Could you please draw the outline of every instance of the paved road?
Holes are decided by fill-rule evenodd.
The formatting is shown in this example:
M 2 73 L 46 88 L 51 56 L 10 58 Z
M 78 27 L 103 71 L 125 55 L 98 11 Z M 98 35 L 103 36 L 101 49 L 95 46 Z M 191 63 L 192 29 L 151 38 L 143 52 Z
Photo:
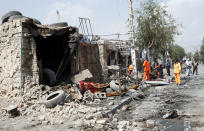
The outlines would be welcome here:
M 163 125 L 166 125 L 166 128 L 162 130 L 165 131 L 204 131 L 204 66 L 199 66 L 199 75 L 195 76 L 191 75 L 191 80 L 184 85 L 179 87 L 181 88 L 180 93 L 181 93 L 185 96 L 189 96 L 186 100 L 184 97 L 184 102 L 185 100 L 187 101 L 182 107 L 182 108 L 178 110 L 180 111 L 182 116 L 184 116 L 184 120 L 172 121 L 166 120 L 168 121 L 163 121 L 159 122 Z
M 184 87 L 187 88 L 184 92 L 186 94 L 192 97 L 192 102 L 189 103 L 185 105 L 182 111 L 186 114 L 190 116 L 190 118 L 186 118 L 185 121 L 189 121 L 193 131 L 204 131 L 204 66 L 200 66 L 199 68 L 200 74 L 194 78 L 191 82 L 187 83 L 188 84 Z

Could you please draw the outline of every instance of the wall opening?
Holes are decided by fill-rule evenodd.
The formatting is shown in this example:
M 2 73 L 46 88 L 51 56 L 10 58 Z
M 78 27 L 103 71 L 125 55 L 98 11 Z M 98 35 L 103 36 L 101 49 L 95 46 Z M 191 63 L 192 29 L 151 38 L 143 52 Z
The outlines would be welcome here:
M 39 36 L 35 37 L 36 45 L 36 51 L 38 63 L 40 70 L 40 84 L 52 85 L 57 83 L 55 82 L 59 82 L 63 79 L 57 80 L 56 79 L 56 74 L 59 68 L 61 62 L 65 54 L 66 49 L 67 49 L 69 54 L 70 49 L 68 45 L 68 38 L 69 34 L 67 33 L 65 33 L 61 35 L 52 35 L 48 37 Z M 62 73 L 62 78 L 67 76 L 69 75 L 71 71 L 70 67 L 70 62 L 69 62 L 65 69 L 63 75 Z

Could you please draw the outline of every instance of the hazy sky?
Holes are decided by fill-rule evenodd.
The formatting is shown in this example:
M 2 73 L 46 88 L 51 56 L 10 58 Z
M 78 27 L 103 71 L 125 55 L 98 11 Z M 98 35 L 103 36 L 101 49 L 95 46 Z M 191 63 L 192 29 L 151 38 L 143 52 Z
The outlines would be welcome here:
M 0 11 L 1 16 L 6 12 L 12 10 L 18 10 L 22 12 L 26 16 L 36 18 L 44 24 L 48 24 L 58 22 L 58 18 L 56 14 L 56 10 L 59 10 L 62 21 L 67 21 L 70 25 L 79 27 L 78 17 L 87 17 L 91 19 L 94 34 L 102 35 L 119 33 L 123 34 L 128 32 L 127 22 L 128 16 L 128 9 L 127 0 L 1 0 Z M 184 47 L 188 51 L 194 51 L 200 47 L 202 39 L 204 35 L 204 30 L 203 26 L 204 22 L 204 0 L 164 0 L 164 2 L 168 7 L 169 13 L 173 15 L 176 19 L 178 24 L 182 24 L 182 28 L 180 28 L 181 35 L 176 38 L 176 43 Z M 133 8 L 139 7 L 138 1 L 140 0 L 133 0 Z M 112 36 L 111 38 L 116 38 L 116 36 Z M 121 38 L 129 38 L 124 36 Z

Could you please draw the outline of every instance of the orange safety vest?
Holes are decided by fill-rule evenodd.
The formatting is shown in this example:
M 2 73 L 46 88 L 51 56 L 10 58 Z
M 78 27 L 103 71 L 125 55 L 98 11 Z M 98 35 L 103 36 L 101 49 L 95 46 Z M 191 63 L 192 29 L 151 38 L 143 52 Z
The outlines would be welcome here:
M 181 69 L 180 63 L 176 63 L 178 64 L 174 64 L 174 73 L 180 73 Z
M 143 64 L 144 69 L 145 73 L 146 71 L 150 71 L 150 65 L 149 61 L 145 60 Z
M 131 64 L 130 66 L 129 64 L 128 71 L 133 70 L 133 65 Z

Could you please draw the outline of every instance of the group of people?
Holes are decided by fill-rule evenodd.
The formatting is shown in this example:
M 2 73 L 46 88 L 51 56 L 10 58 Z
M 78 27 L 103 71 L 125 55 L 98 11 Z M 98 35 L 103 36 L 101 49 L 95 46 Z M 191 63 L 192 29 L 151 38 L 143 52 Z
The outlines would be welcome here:
M 163 78 L 163 70 L 164 66 L 161 64 L 160 64 L 155 60 L 153 64 L 152 65 L 151 67 L 149 60 L 148 62 L 148 59 L 146 59 L 143 64 L 144 70 L 143 80 L 150 80 L 150 77 L 154 79 L 159 78 Z
M 163 76 L 163 69 L 166 68 L 166 70 L 169 77 L 171 74 L 171 64 L 169 60 L 167 60 L 165 65 L 160 64 L 155 60 L 151 67 L 151 65 L 148 59 L 147 59 L 146 58 L 143 64 L 144 69 L 143 80 L 150 80 L 150 76 L 151 77 L 155 79 L 159 77 L 162 78 Z M 196 74 L 197 76 L 198 72 L 198 65 L 199 65 L 197 61 L 195 61 L 193 62 L 188 59 L 185 61 L 180 62 L 177 60 L 174 61 L 174 72 L 176 83 L 178 86 L 180 83 L 180 76 L 181 72 L 186 71 L 186 75 L 188 76 L 191 74 L 189 73 Z M 132 63 L 128 69 L 129 74 L 132 73 L 133 69 Z M 191 70 L 192 66 L 193 68 L 193 73 Z
M 198 67 L 199 63 L 196 61 L 193 62 L 188 59 L 186 61 L 180 62 L 177 60 L 175 61 L 174 66 L 174 71 L 176 83 L 178 86 L 180 83 L 180 75 L 182 71 L 183 70 L 187 71 L 186 72 L 186 75 L 189 76 L 190 76 L 191 72 L 194 76 L 194 74 L 198 75 Z M 193 68 L 193 73 L 191 70 L 192 66 Z

